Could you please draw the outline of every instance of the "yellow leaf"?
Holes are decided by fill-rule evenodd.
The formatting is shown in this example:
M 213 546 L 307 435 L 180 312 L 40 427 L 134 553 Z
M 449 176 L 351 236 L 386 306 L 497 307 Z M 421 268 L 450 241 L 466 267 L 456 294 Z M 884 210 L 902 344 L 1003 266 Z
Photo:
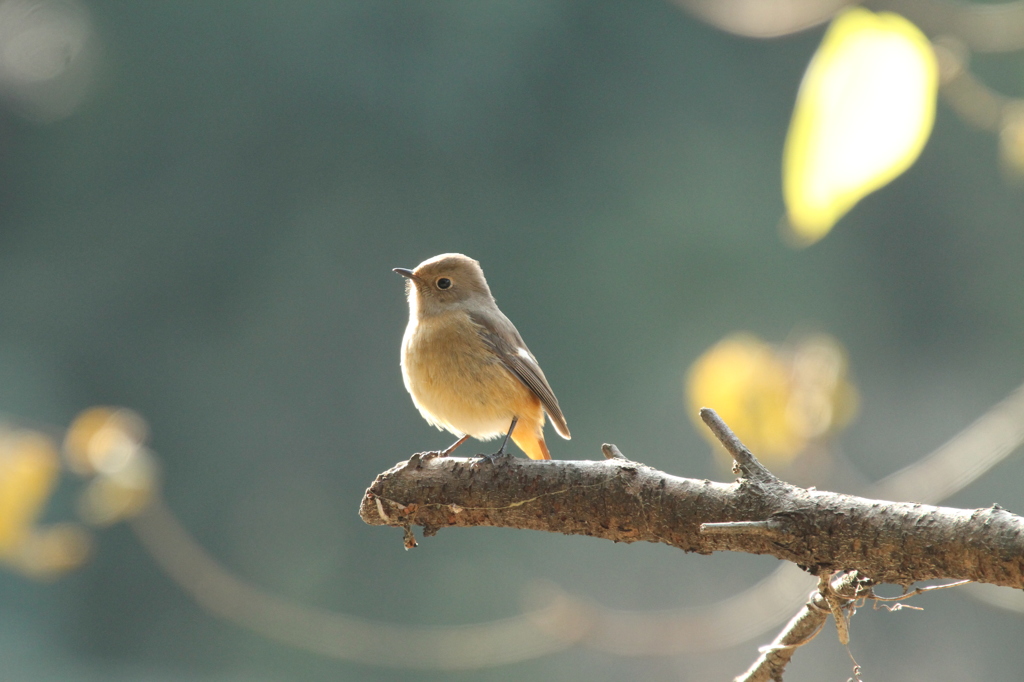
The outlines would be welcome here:
M 25 433 L 21 434 L 5 434 L 0 437 L 0 558 L 6 558 L 16 553 L 33 532 L 33 526 L 54 488 L 59 470 L 59 462 L 55 446 L 42 434 Z
M 791 428 L 786 415 L 790 391 L 789 370 L 768 344 L 749 334 L 735 334 L 720 341 L 694 362 L 687 376 L 687 393 L 691 416 L 696 414 L 700 407 L 712 407 L 755 454 L 766 461 L 789 461 L 804 447 L 804 436 Z M 714 442 L 707 430 L 702 428 L 700 432 Z
M 923 148 L 933 127 L 938 85 L 938 65 L 930 42 L 917 27 L 899 15 L 887 12 L 876 14 L 856 6 L 836 16 L 810 63 L 799 91 L 785 146 L 783 162 L 783 191 L 793 238 L 806 245 L 823 237 L 859 200 L 893 180 L 913 164 Z
M 105 526 L 138 515 L 151 501 L 155 491 L 158 469 L 156 462 L 146 449 L 138 447 L 119 469 L 100 473 L 92 479 L 80 498 L 78 507 L 79 515 L 88 523 L 98 526 Z
M 750 334 L 738 332 L 723 339 L 703 353 L 693 364 L 688 372 L 686 390 L 690 413 L 698 424 L 699 431 L 714 445 L 718 442 L 696 417 L 700 407 L 712 407 L 752 451 L 768 465 L 788 465 L 804 452 L 808 445 L 827 439 L 847 426 L 857 411 L 857 392 L 849 376 L 849 367 L 845 349 L 833 337 L 823 334 L 801 336 L 782 346 L 773 346 Z
M 89 476 L 121 467 L 145 441 L 148 431 L 147 425 L 139 415 L 127 409 L 110 407 L 92 407 L 80 413 L 71 424 L 65 437 L 64 452 L 70 468 L 81 475 Z

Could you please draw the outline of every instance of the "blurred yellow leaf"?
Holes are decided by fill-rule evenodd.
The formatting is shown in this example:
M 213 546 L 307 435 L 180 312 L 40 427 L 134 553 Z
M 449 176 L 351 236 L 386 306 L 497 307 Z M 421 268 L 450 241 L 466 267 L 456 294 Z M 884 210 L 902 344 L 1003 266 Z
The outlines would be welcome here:
M 66 523 L 40 527 L 37 523 L 56 485 L 60 470 L 60 463 L 55 444 L 48 437 L 36 432 L 15 430 L 11 431 L 0 431 L 0 560 L 9 567 L 38 579 L 51 579 L 81 565 L 88 556 L 91 544 L 89 535 L 78 525 Z
M 112 407 L 92 407 L 80 413 L 71 424 L 65 436 L 64 451 L 70 467 L 80 474 L 92 478 L 79 500 L 78 511 L 81 518 L 92 525 L 105 526 L 136 515 L 152 500 L 159 472 L 155 458 L 144 444 L 148 433 L 148 427 L 140 415 L 128 409 Z
M 82 475 L 93 475 L 99 472 L 119 469 L 144 442 L 148 434 L 148 428 L 144 420 L 137 414 L 124 408 L 106 407 L 92 407 L 80 413 L 68 428 L 64 443 L 64 452 L 70 469 Z
M 788 369 L 775 356 L 772 347 L 752 335 L 738 334 L 724 339 L 703 354 L 691 367 L 688 378 L 687 389 L 691 416 L 704 406 L 713 408 L 754 453 L 760 458 L 789 460 L 803 447 L 803 439 L 788 426 L 786 417 L 789 389 Z
M 25 542 L 32 534 L 34 524 L 50 495 L 59 472 L 59 463 L 55 447 L 47 437 L 32 433 L 6 433 L 0 436 L 0 557 L 9 557 L 17 553 Z
M 783 191 L 793 238 L 804 245 L 818 240 L 862 198 L 896 178 L 916 160 L 929 137 L 934 121 L 938 84 L 938 66 L 931 44 L 919 29 L 903 17 L 889 12 L 875 13 L 855 6 L 842 12 L 833 21 L 809 65 L 798 94 L 784 150 L 783 167 Z
M 147 449 L 140 447 L 116 469 L 102 472 L 95 476 L 80 497 L 78 511 L 81 518 L 92 525 L 105 526 L 124 520 L 138 514 L 151 502 L 156 488 L 158 469 L 156 462 Z
M 849 423 L 857 409 L 857 393 L 849 379 L 845 350 L 834 338 L 823 334 L 807 335 L 786 346 L 775 347 L 750 334 L 740 333 L 725 338 L 709 349 L 694 362 L 688 373 L 686 389 L 690 414 L 695 417 L 701 407 L 712 407 L 755 454 L 768 465 L 787 464 L 804 451 L 809 443 L 841 430 Z M 699 429 L 717 447 L 717 440 L 704 428 Z

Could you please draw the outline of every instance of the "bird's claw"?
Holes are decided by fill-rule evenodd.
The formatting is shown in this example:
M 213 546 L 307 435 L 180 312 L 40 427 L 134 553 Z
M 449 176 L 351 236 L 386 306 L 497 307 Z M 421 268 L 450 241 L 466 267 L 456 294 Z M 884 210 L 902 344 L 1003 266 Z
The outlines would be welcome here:
M 510 453 L 500 451 L 496 453 L 485 455 L 481 455 L 470 463 L 472 467 L 478 467 L 486 463 L 487 464 L 493 465 L 497 464 L 499 459 L 508 460 L 514 456 Z

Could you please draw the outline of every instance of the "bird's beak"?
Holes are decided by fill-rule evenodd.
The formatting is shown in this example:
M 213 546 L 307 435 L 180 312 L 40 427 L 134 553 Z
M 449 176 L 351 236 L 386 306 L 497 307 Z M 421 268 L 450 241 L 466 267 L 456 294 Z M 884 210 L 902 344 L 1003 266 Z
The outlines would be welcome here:
M 394 268 L 393 271 L 409 279 L 414 280 L 419 279 L 415 273 L 411 270 L 404 268 Z

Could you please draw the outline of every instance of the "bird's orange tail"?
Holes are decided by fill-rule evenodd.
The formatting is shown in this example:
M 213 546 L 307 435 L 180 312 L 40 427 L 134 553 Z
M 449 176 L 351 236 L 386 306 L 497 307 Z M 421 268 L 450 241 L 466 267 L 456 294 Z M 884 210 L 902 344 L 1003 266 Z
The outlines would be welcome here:
M 551 457 L 542 434 L 539 435 L 525 429 L 521 430 L 518 426 L 512 434 L 512 440 L 530 459 L 537 460 L 550 460 Z

